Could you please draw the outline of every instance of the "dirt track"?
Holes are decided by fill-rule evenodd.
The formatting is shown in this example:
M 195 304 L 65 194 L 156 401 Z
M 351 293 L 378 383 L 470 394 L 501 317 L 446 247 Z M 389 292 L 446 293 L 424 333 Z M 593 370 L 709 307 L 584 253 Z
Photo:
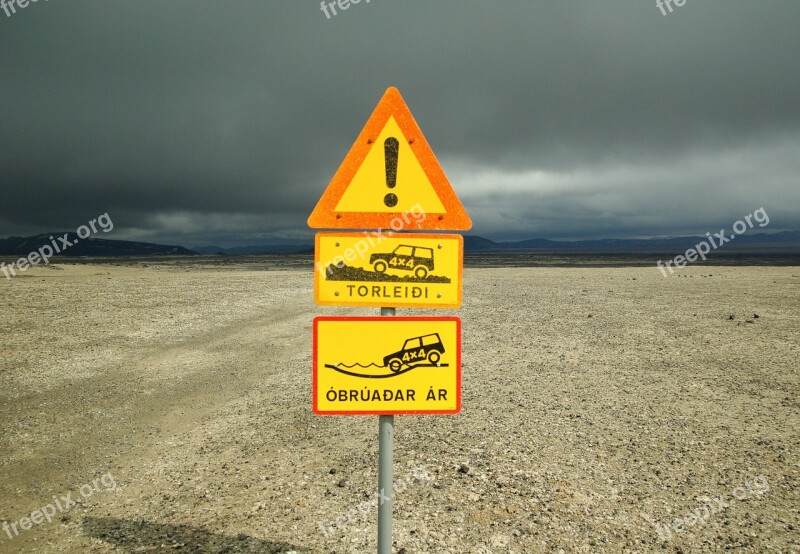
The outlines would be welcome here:
M 460 315 L 464 323 L 464 386 L 462 415 L 396 418 L 395 476 L 404 483 L 395 505 L 396 548 L 408 552 L 707 551 L 800 552 L 800 378 L 797 373 L 800 332 L 800 268 L 741 268 L 704 266 L 665 280 L 654 267 L 602 269 L 471 269 L 465 273 L 465 308 L 454 312 L 399 310 L 402 314 Z M 377 310 L 325 309 L 314 306 L 310 271 L 254 271 L 235 269 L 69 265 L 61 269 L 37 269 L 14 281 L 0 280 L 0 306 L 4 310 L 0 366 L 0 520 L 11 523 L 110 472 L 118 489 L 97 491 L 82 504 L 11 539 L 0 530 L 0 552 L 374 552 L 374 512 L 341 520 L 372 495 L 376 481 L 376 417 L 316 417 L 310 412 L 311 320 L 315 314 L 374 314 Z M 713 503 L 724 494 L 728 505 L 662 541 L 655 528 Z

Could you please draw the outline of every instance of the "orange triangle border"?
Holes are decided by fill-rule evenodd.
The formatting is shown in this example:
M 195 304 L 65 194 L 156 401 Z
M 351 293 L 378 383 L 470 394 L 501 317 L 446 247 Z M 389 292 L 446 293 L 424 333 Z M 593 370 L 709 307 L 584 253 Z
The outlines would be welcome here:
M 470 230 L 472 222 L 448 180 L 444 172 L 397 88 L 390 87 L 386 91 L 346 156 L 308 219 L 308 227 L 320 229 L 364 229 L 393 228 L 392 223 L 399 217 L 404 226 L 401 230 Z M 445 213 L 427 213 L 424 219 L 418 217 L 410 218 L 402 212 L 336 212 L 335 208 L 342 197 L 388 121 L 393 116 L 445 209 Z

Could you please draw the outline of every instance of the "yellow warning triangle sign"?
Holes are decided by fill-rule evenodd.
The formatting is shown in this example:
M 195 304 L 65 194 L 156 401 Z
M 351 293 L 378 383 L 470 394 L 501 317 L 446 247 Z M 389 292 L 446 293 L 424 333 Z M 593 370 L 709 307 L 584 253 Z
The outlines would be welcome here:
M 398 90 L 392 87 L 387 90 L 309 217 L 308 225 L 313 228 L 342 228 L 359 229 L 390 228 L 396 231 L 423 229 L 452 230 L 469 230 L 472 223 Z

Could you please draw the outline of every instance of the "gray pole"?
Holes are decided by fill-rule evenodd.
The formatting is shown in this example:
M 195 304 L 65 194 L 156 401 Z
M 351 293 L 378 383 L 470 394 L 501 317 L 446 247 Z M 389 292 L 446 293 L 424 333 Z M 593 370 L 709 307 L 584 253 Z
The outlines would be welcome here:
M 392 554 L 392 509 L 393 487 L 393 442 L 394 420 L 393 415 L 379 415 L 379 458 L 378 481 L 379 504 L 378 509 L 378 554 Z M 395 316 L 395 308 L 381 308 L 381 316 Z M 388 496 L 389 500 L 383 500 Z

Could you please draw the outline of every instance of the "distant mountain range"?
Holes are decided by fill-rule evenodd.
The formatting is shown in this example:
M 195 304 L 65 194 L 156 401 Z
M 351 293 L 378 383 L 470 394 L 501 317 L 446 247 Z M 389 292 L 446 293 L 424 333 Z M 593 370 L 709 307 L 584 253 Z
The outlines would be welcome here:
M 631 253 L 654 254 L 671 253 L 678 254 L 708 239 L 706 236 L 683 236 L 667 238 L 627 239 L 609 239 L 566 241 L 555 241 L 547 239 L 532 239 L 510 242 L 496 242 L 477 236 L 465 236 L 465 249 L 466 253 L 497 252 L 533 252 L 547 254 L 578 254 L 582 253 L 603 254 L 622 254 Z M 756 252 L 771 253 L 800 253 L 800 231 L 786 231 L 771 234 L 763 233 L 743 234 L 730 240 L 720 247 L 721 252 L 737 253 L 741 252 L 752 253 Z M 720 242 L 712 235 L 716 243 Z
M 180 246 L 161 245 L 152 243 L 103 239 L 90 237 L 81 240 L 75 233 L 59 232 L 28 237 L 11 237 L 4 239 L 0 239 L 0 256 L 25 256 L 47 245 L 55 252 L 54 243 L 59 250 L 63 249 L 62 256 L 75 257 L 82 256 L 105 257 L 123 256 L 194 255 L 193 251 Z M 66 233 L 68 245 L 64 245 L 61 239 Z
M 557 241 L 546 239 L 531 239 L 520 241 L 497 242 L 477 235 L 464 236 L 466 254 L 513 252 L 523 252 L 547 254 L 660 254 L 668 253 L 679 254 L 707 239 L 705 236 L 685 236 L 666 238 L 632 239 L 610 239 L 567 241 Z M 772 234 L 760 233 L 744 234 L 724 244 L 720 250 L 731 253 L 800 253 L 800 231 L 786 231 Z M 253 254 L 314 254 L 314 246 L 296 241 L 292 243 L 276 243 L 267 245 L 230 248 L 222 248 L 213 246 L 193 248 L 195 252 L 206 254 L 225 254 L 230 255 Z
M 668 238 L 633 239 L 610 239 L 567 241 L 557 241 L 546 239 L 531 239 L 520 241 L 497 242 L 476 235 L 464 236 L 466 254 L 478 255 L 487 253 L 527 253 L 549 255 L 584 254 L 661 254 L 677 255 L 708 239 L 704 236 L 684 236 Z M 207 246 L 190 249 L 180 246 L 94 238 L 79 239 L 74 233 L 67 233 L 69 242 L 73 244 L 66 248 L 62 256 L 93 256 L 97 257 L 217 254 L 223 255 L 294 254 L 314 255 L 313 244 L 301 240 L 279 241 L 269 244 L 228 248 Z M 724 244 L 718 251 L 726 253 L 800 254 L 800 231 L 785 231 L 776 233 L 759 233 L 743 234 Z M 0 240 L 0 256 L 25 256 L 45 245 L 52 245 L 53 239 L 60 249 L 62 232 L 28 237 L 11 237 Z
M 278 242 L 253 246 L 246 246 L 226 248 L 215 246 L 205 246 L 195 247 L 191 250 L 199 254 L 249 255 L 258 254 L 297 254 L 314 253 L 314 247 L 312 243 L 300 240 L 293 241 Z

